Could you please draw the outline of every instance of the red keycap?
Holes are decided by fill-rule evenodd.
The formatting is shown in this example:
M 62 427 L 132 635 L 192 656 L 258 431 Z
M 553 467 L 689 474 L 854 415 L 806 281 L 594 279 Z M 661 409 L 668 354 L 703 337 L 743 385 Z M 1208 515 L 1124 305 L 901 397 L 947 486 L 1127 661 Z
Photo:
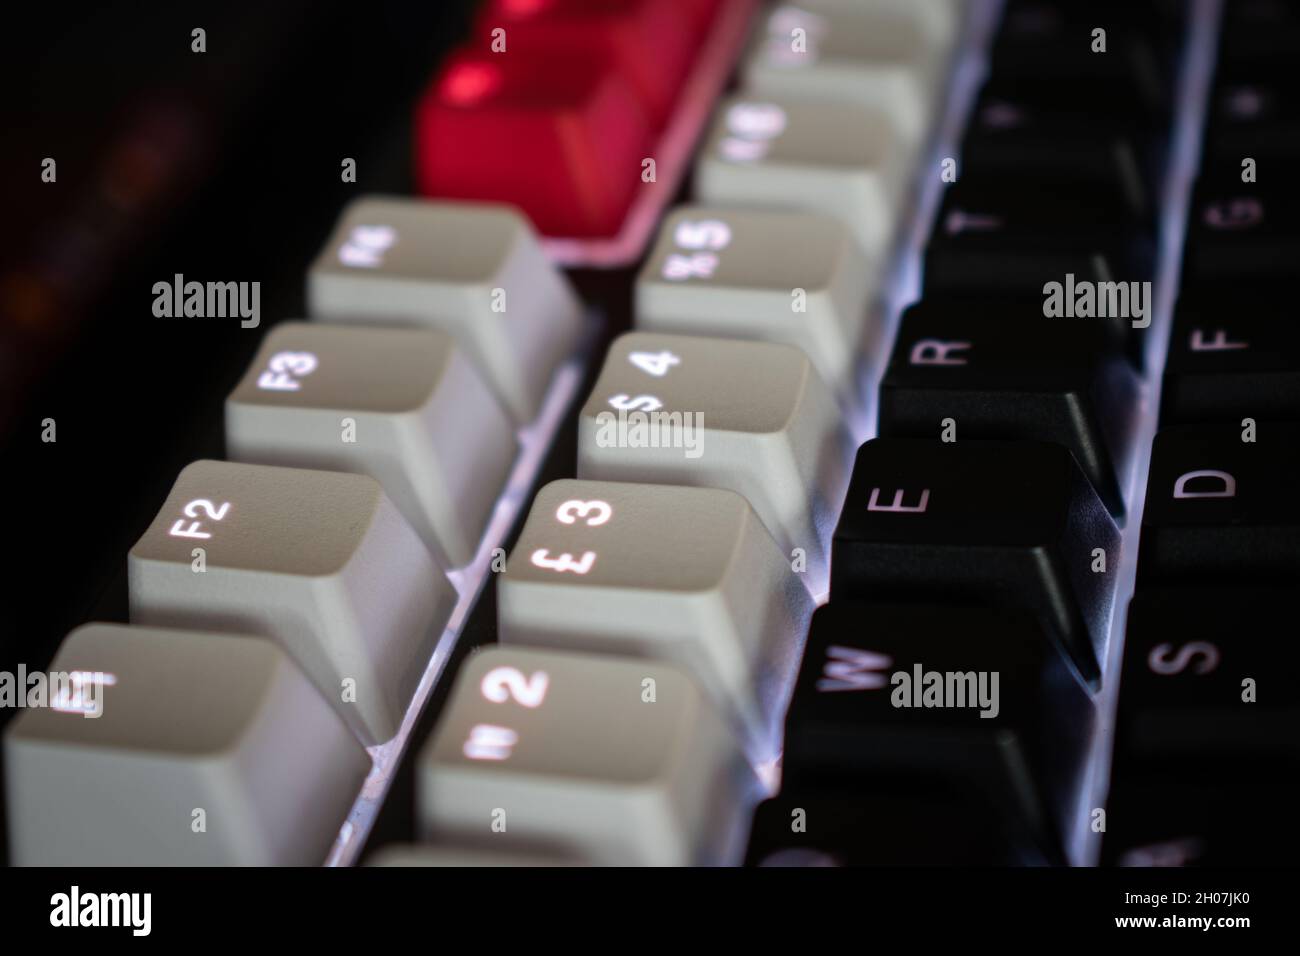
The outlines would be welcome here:
M 508 55 L 462 51 L 450 57 L 417 106 L 415 140 L 417 186 L 427 196 L 503 201 L 523 208 L 543 235 L 590 237 L 615 235 L 641 181 L 641 161 L 648 155 L 650 131 L 641 105 L 620 74 L 599 58 L 537 57 L 514 51 Z
M 710 0 L 504 0 L 491 0 L 478 19 L 479 41 L 489 50 L 495 28 L 505 29 L 506 56 L 522 53 L 565 59 L 589 59 L 595 56 L 608 56 L 643 101 L 655 130 L 661 127 L 670 114 L 705 30 L 701 15 Z
M 724 0 L 683 0 L 683 6 L 693 21 L 693 25 L 698 29 L 705 30 L 712 26 L 714 18 L 723 5 Z

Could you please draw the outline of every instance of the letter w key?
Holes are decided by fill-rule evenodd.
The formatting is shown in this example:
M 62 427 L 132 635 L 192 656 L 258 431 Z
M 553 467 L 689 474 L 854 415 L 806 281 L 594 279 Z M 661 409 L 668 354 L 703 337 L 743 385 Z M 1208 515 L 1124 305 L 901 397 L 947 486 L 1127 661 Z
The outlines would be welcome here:
M 816 688 L 822 692 L 855 691 L 879 689 L 887 685 L 885 673 L 893 662 L 890 656 L 838 645 L 827 647 L 827 658 L 822 677 L 817 680 Z

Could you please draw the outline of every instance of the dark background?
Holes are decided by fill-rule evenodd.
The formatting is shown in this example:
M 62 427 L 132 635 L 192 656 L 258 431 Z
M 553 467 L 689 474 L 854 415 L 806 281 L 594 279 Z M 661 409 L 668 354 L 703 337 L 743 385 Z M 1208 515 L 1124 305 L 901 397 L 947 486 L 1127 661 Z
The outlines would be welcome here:
M 120 3 L 101 6 L 55 5 L 24 13 L 6 9 L 0 44 L 0 454 L 7 555 L 0 565 L 0 670 L 45 668 L 66 631 L 90 619 L 125 620 L 125 558 L 184 465 L 199 457 L 222 457 L 222 403 L 272 322 L 304 316 L 304 275 L 344 202 L 364 192 L 410 193 L 410 108 L 446 50 L 465 36 L 472 0 L 290 3 Z M 177 273 L 193 280 L 261 282 L 261 328 L 242 329 L 237 319 L 155 319 L 152 285 Z M 357 160 L 357 183 L 340 182 L 343 157 Z M 57 160 L 57 183 L 41 182 L 43 158 Z M 194 27 L 206 29 L 207 53 L 190 51 Z M 44 418 L 56 419 L 57 443 L 41 442 Z M 0 726 L 17 711 L 0 709 Z
M 65 632 L 93 611 L 182 465 L 199 456 L 221 454 L 221 404 L 271 322 L 302 316 L 305 268 L 324 240 L 342 204 L 362 192 L 408 192 L 410 106 L 446 48 L 464 35 L 467 2 L 406 4 L 380 1 L 362 4 L 288 2 L 250 5 L 141 3 L 89 12 L 47 11 L 4 30 L 3 141 L 0 169 L 0 437 L 6 525 L 13 528 L 0 601 L 0 662 L 17 659 L 42 667 Z M 178 273 L 197 280 L 262 282 L 262 328 L 242 329 L 237 319 L 158 319 L 152 315 L 152 285 Z M 341 183 L 342 158 L 358 160 L 358 183 Z M 190 52 L 192 27 L 207 29 L 207 53 Z M 56 158 L 58 182 L 41 183 L 41 161 Z M 58 442 L 41 442 L 41 421 L 56 419 Z

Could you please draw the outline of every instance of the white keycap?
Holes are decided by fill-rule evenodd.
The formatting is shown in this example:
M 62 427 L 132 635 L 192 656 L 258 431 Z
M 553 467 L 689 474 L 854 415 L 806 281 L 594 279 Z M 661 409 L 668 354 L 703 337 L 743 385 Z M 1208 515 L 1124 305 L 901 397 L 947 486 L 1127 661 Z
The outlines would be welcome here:
M 898 10 L 864 8 L 856 12 L 825 5 L 815 11 L 787 4 L 774 8 L 760 26 L 742 67 L 742 87 L 753 96 L 793 96 L 848 102 L 885 111 L 909 155 L 922 144 L 934 121 L 946 76 L 949 49 L 923 19 Z
M 366 745 L 383 742 L 395 734 L 455 603 L 455 591 L 420 540 L 384 494 L 378 482 L 368 476 L 204 460 L 183 469 L 159 513 L 129 554 L 130 614 L 134 623 L 264 635 L 279 642 Z
M 696 164 L 696 191 L 701 203 L 763 209 L 790 209 L 818 212 L 837 218 L 849 228 L 868 257 L 877 258 L 885 251 L 893 236 L 908 178 L 906 156 L 887 117 L 881 111 L 851 103 L 797 99 L 757 93 L 724 99 Z
M 724 723 L 687 675 L 661 663 L 533 649 L 494 647 L 475 654 L 462 665 L 449 700 L 417 763 L 417 807 L 425 836 L 504 850 L 514 847 L 573 856 L 592 865 L 683 865 L 721 862 L 733 814 L 745 817 L 744 800 L 752 775 Z
M 227 457 L 236 461 L 363 473 L 376 478 L 440 563 L 456 568 L 470 562 L 510 470 L 517 449 L 513 424 L 450 334 L 434 330 L 282 323 L 268 335 L 248 371 L 226 402 Z
M 49 706 L 24 710 L 7 729 L 4 745 L 10 847 L 14 864 L 49 866 L 313 865 L 322 863 L 371 766 L 369 756 L 309 681 L 275 644 L 262 638 L 89 623 L 68 635 L 51 665 Z
M 548 484 L 537 495 L 523 531 L 498 580 L 498 636 L 502 642 L 663 660 L 692 675 L 724 715 L 729 715 L 758 760 L 774 757 L 785 696 L 800 649 L 794 636 L 805 631 L 813 599 L 789 561 L 741 496 L 728 490 L 616 482 L 562 480 Z
M 535 853 L 496 851 L 484 848 L 415 844 L 394 844 L 382 848 L 366 860 L 365 866 L 406 868 L 417 867 L 571 867 L 579 864 L 574 861 L 558 856 Z
M 308 298 L 311 317 L 328 321 L 424 324 L 450 332 L 483 373 L 517 423 L 532 421 L 557 365 L 574 351 L 581 328 L 581 307 L 566 280 L 546 258 L 529 222 L 515 209 L 498 204 L 366 197 L 349 204 L 308 275 Z
M 635 287 L 636 327 L 648 331 L 749 338 L 798 346 L 805 351 L 824 380 L 839 394 L 850 395 L 856 357 L 875 280 L 874 269 L 840 220 L 816 213 L 703 206 L 680 207 L 665 220 L 656 244 L 641 271 Z
M 609 348 L 605 364 L 580 417 L 577 476 L 583 479 L 657 483 L 731 489 L 745 497 L 786 554 L 806 558 L 810 586 L 816 594 L 826 568 L 827 545 L 847 487 L 849 441 L 833 397 L 800 349 L 768 343 L 634 332 L 619 337 Z
M 900 16 L 913 20 L 921 27 L 927 40 L 939 51 L 950 52 L 955 45 L 964 17 L 966 0 L 799 0 L 796 6 L 815 14 L 850 15 L 864 16 L 871 15 Z

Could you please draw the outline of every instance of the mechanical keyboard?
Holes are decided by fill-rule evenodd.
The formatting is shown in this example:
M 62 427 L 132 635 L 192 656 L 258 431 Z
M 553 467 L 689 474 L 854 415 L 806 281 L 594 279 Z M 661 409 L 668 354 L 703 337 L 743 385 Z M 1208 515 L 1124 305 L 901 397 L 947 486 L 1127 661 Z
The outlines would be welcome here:
M 1296 848 L 1290 593 L 1300 576 L 1300 513 L 1289 492 L 1300 453 L 1300 357 L 1281 289 L 1296 250 L 1285 170 L 1299 148 L 1287 62 L 1300 48 L 1300 10 L 1274 0 L 798 0 L 481 0 L 418 15 L 382 2 L 364 32 L 335 10 L 156 21 L 152 44 L 175 47 L 104 139 L 35 149 L 12 174 L 38 243 L 2 249 L 3 442 L 27 560 L 11 574 L 0 703 L 7 858 L 13 866 L 1217 866 L 1285 863 Z M 304 47 L 303 82 L 355 43 L 355 91 L 289 116 L 257 113 L 257 81 L 283 77 L 274 50 Z M 238 195 L 264 151 L 306 171 L 254 185 L 262 219 Z

